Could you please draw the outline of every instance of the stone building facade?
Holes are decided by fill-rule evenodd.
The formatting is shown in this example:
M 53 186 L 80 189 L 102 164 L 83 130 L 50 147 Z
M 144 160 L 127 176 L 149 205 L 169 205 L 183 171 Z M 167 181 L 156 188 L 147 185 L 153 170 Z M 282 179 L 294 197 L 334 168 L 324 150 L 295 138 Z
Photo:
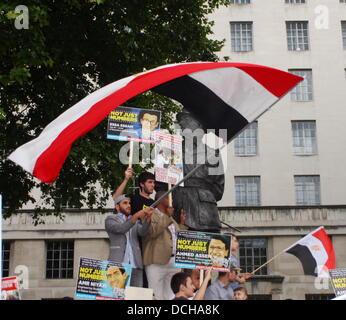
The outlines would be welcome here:
M 109 247 L 107 235 L 104 229 L 104 221 L 107 215 L 112 214 L 110 209 L 107 213 L 84 210 L 72 210 L 64 213 L 64 220 L 54 216 L 44 218 L 45 223 L 35 226 L 29 213 L 21 213 L 3 221 L 3 238 L 6 250 L 5 255 L 5 268 L 9 275 L 19 275 L 27 277 L 28 282 L 23 281 L 27 288 L 22 290 L 22 299 L 57 299 L 65 297 L 73 297 L 78 272 L 79 258 L 84 257 L 100 259 L 107 259 Z M 346 252 L 343 247 L 346 242 L 346 206 L 322 206 L 318 207 L 268 207 L 234 208 L 224 207 L 220 208 L 220 219 L 229 225 L 238 228 L 241 232 L 237 234 L 241 242 L 240 259 L 243 270 L 250 271 L 291 245 L 300 238 L 320 226 L 324 226 L 332 240 L 336 253 L 338 267 L 346 267 Z M 270 299 L 274 300 L 291 299 L 322 299 L 332 297 L 333 291 L 328 281 L 310 276 L 304 276 L 302 267 L 298 259 L 284 252 L 245 285 L 253 299 Z M 48 261 L 48 255 L 53 260 L 53 264 Z M 230 229 L 226 228 L 222 231 L 228 233 Z

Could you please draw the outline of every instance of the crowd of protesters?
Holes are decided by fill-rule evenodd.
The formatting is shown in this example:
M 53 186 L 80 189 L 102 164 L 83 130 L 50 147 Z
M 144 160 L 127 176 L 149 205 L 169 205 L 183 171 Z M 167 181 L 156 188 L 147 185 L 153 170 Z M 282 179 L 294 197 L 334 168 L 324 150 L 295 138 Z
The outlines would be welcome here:
M 239 262 L 235 254 L 239 248 L 237 237 L 232 234 L 232 251 L 229 272 L 219 272 L 217 278 L 212 282 L 212 275 L 215 271 L 208 270 L 204 272 L 194 269 L 179 269 L 174 266 L 176 247 L 176 231 L 185 230 L 189 228 L 185 225 L 186 213 L 182 210 L 178 218 L 178 222 L 173 218 L 174 208 L 170 205 L 168 196 L 164 197 L 154 208 L 150 207 L 154 202 L 162 197 L 165 191 L 156 191 L 155 200 L 150 197 L 155 191 L 155 176 L 149 172 L 145 172 L 139 175 L 137 182 L 140 191 L 130 194 L 124 194 L 127 185 L 133 176 L 133 168 L 127 168 L 124 179 L 113 194 L 114 206 L 114 215 L 107 216 L 105 226 L 110 242 L 109 260 L 132 265 L 131 286 L 153 288 L 154 298 L 160 300 L 247 300 L 248 296 L 245 287 L 241 286 L 250 278 L 252 274 L 240 274 Z M 203 275 L 203 281 L 199 278 Z

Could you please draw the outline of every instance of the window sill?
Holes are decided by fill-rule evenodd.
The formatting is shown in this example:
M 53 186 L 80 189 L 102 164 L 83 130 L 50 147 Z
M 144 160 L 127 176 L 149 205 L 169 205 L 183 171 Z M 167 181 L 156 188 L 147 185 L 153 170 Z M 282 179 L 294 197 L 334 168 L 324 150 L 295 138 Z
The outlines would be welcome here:
M 248 279 L 247 281 L 250 282 L 257 282 L 261 281 L 268 282 L 277 283 L 281 283 L 283 282 L 285 277 L 284 276 L 276 275 L 254 275 L 254 276 Z
M 238 154 L 233 156 L 238 157 L 255 157 L 258 155 L 256 154 L 240 154 L 242 155 Z

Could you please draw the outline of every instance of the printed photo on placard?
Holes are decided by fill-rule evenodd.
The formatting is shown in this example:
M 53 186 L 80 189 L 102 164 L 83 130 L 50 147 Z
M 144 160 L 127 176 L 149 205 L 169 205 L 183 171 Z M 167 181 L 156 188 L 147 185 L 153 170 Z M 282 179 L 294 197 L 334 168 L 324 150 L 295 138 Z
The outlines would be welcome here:
M 124 141 L 132 141 L 148 143 L 155 143 L 153 135 L 156 131 L 160 129 L 161 116 L 161 112 L 156 110 L 124 107 L 125 106 L 119 106 L 110 113 L 108 117 L 107 138 L 110 139 Z
M 156 181 L 173 184 L 177 183 L 184 178 L 183 164 L 182 137 L 177 135 L 172 135 L 161 131 L 157 131 L 154 136 L 156 141 L 155 146 L 155 168 L 154 166 L 155 173 L 155 177 Z M 180 186 L 184 186 L 183 182 Z
M 177 135 L 172 135 L 159 131 L 155 132 L 155 165 L 154 169 L 156 182 L 157 181 L 174 185 L 183 179 L 183 166 L 182 143 L 182 137 Z M 179 186 L 183 186 L 183 182 L 182 184 Z
M 346 268 L 338 268 L 340 269 L 329 270 L 330 277 L 333 288 L 336 296 L 341 296 L 346 295 Z
M 19 300 L 21 299 L 20 295 L 18 278 L 16 277 L 4 277 L 6 278 L 2 278 L 1 291 L 1 300 Z
M 112 299 L 121 300 L 125 300 L 125 288 L 130 284 L 131 276 L 131 265 L 104 260 L 99 260 L 82 257 L 81 256 L 77 283 L 75 297 L 80 299 L 97 300 L 108 300 Z
M 226 272 L 230 270 L 231 264 L 230 258 L 231 256 L 231 235 L 210 233 L 195 231 L 185 231 L 178 231 L 177 235 L 175 265 L 178 268 L 207 269 L 222 271 Z

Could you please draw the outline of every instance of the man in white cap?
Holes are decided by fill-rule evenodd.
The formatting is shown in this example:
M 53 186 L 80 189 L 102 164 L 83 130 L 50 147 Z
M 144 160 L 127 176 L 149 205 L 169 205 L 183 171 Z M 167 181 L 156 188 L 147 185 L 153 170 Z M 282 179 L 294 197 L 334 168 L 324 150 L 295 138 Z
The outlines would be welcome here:
M 131 286 L 142 287 L 143 285 L 143 266 L 141 250 L 139 242 L 139 237 L 143 237 L 148 234 L 152 214 L 154 209 L 150 207 L 131 215 L 131 201 L 129 197 L 123 194 L 118 197 L 114 200 L 116 214 L 107 217 L 105 221 L 105 227 L 110 239 L 110 251 L 108 260 L 122 263 L 131 264 L 132 268 L 131 282 Z

